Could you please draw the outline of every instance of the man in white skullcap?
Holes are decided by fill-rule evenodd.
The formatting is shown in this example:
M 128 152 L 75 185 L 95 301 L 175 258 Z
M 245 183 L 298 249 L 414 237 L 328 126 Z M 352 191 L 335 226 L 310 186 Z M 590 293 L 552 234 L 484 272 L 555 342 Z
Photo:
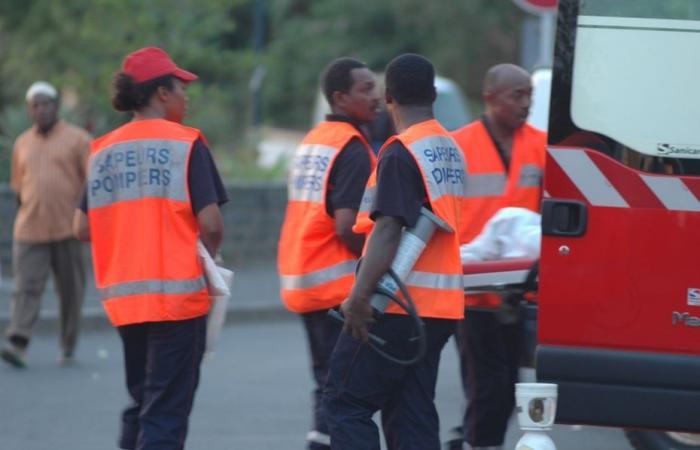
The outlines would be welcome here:
M 85 131 L 58 118 L 58 93 L 55 87 L 45 81 L 36 81 L 27 91 L 26 98 L 29 115 L 34 125 L 19 136 L 14 144 L 11 173 L 11 186 L 18 196 L 18 207 L 13 236 L 13 267 L 14 287 L 11 303 L 11 319 L 5 334 L 6 340 L 0 351 L 0 358 L 18 369 L 26 366 L 25 353 L 31 338 L 32 328 L 38 316 L 42 295 L 50 270 L 53 274 L 60 312 L 60 350 L 59 363 L 64 364 L 73 360 L 84 293 L 85 279 L 82 246 L 72 235 L 72 216 L 84 183 L 86 164 L 91 136 Z
M 30 102 L 36 94 L 43 94 L 53 99 L 57 99 L 58 95 L 56 88 L 47 82 L 43 81 L 37 81 L 31 85 L 27 92 L 25 97 L 27 102 Z

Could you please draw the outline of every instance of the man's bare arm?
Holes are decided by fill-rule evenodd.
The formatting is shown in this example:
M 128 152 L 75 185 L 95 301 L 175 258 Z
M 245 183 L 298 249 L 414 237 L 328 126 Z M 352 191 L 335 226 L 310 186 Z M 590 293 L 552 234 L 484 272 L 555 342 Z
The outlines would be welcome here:
M 89 221 L 87 215 L 81 209 L 76 209 L 74 214 L 73 223 L 73 231 L 74 235 L 78 240 L 83 241 L 90 241 L 90 232 Z
M 390 216 L 380 216 L 376 221 L 368 243 L 366 252 L 356 278 L 355 283 L 348 299 L 342 304 L 341 309 L 345 317 L 345 330 L 350 333 L 357 339 L 366 342 L 368 338 L 368 325 L 372 319 L 372 308 L 369 301 L 380 279 L 390 268 L 397 251 L 401 239 L 402 225 L 398 219 Z
M 223 239 L 223 219 L 218 204 L 213 203 L 200 210 L 197 214 L 197 221 L 199 226 L 200 238 L 212 257 L 215 257 Z
M 356 220 L 357 210 L 346 208 L 340 208 L 334 211 L 334 214 L 336 234 L 347 247 L 352 252 L 357 256 L 361 256 L 365 238 L 364 234 L 357 234 L 353 232 L 352 228 Z

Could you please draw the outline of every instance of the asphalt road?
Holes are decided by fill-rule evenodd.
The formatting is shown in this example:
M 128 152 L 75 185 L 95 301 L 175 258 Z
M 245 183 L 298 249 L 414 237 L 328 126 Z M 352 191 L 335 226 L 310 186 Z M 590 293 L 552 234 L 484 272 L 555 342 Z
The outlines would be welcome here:
M 310 420 L 310 372 L 301 323 L 290 316 L 290 320 L 260 321 L 234 324 L 225 328 L 222 334 L 219 350 L 205 361 L 200 388 L 197 394 L 187 444 L 188 449 L 224 450 L 237 449 L 265 450 L 303 449 L 305 436 Z M 119 411 L 126 403 L 119 338 L 113 330 L 104 329 L 83 334 L 77 355 L 78 363 L 67 368 L 56 365 L 57 341 L 53 334 L 42 333 L 35 338 L 28 355 L 29 369 L 19 371 L 2 364 L 0 368 L 0 450 L 53 450 L 58 449 L 87 450 L 116 449 Z M 556 426 L 551 435 L 560 450 L 631 450 L 621 430 L 589 427 Z M 437 400 L 444 435 L 459 419 L 461 396 L 454 345 L 450 341 L 443 354 Z M 521 434 L 514 418 L 505 444 L 505 449 L 513 449 Z

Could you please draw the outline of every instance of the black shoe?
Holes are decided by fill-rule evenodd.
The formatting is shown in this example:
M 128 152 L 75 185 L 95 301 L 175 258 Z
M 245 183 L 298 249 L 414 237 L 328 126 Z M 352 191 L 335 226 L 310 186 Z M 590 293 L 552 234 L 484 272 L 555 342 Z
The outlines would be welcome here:
M 7 342 L 0 351 L 0 358 L 6 362 L 14 367 L 19 369 L 26 368 L 26 364 L 24 355 L 25 351 L 9 342 Z

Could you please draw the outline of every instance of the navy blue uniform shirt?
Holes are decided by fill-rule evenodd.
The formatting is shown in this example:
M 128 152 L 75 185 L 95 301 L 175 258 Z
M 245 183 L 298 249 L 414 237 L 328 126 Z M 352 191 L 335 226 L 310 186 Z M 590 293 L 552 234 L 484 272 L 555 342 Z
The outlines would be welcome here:
M 399 141 L 395 141 L 382 151 L 378 162 L 376 195 L 371 211 L 370 218 L 374 220 L 380 216 L 391 216 L 400 220 L 405 227 L 413 227 L 420 216 L 420 208 L 428 203 L 427 194 L 421 173 L 415 160 L 406 147 Z
M 360 139 L 354 137 L 345 146 L 335 160 L 329 176 L 326 203 L 326 211 L 332 217 L 336 209 L 345 208 L 358 210 L 371 170 L 370 158 L 367 149 Z M 359 130 L 358 125 L 342 115 L 331 114 L 326 116 L 326 121 L 336 121 L 349 123 Z

